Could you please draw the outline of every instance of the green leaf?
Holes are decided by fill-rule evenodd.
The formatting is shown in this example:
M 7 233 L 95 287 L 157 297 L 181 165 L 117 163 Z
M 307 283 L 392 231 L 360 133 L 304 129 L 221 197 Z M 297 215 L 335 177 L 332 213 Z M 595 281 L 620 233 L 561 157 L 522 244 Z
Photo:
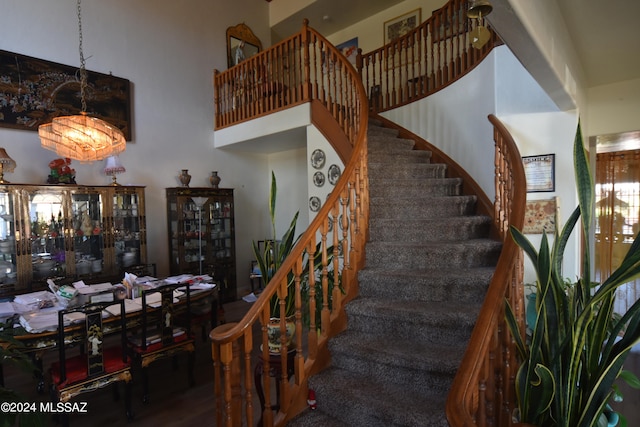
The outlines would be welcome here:
M 622 370 L 620 374 L 620 378 L 625 381 L 625 383 L 631 387 L 636 389 L 640 389 L 640 379 L 634 374 L 630 371 L 626 370 Z

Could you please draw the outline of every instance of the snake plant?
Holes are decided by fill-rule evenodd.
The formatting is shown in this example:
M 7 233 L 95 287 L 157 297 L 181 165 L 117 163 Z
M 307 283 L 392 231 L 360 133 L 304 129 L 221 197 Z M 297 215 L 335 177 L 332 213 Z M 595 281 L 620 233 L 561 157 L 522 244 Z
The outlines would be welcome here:
M 269 210 L 272 232 L 272 236 L 271 240 L 266 240 L 263 248 L 255 241 L 252 242 L 253 252 L 259 267 L 264 283 L 268 284 L 271 279 L 287 257 L 297 241 L 295 237 L 297 219 L 300 212 L 296 212 L 288 228 L 279 241 L 276 237 L 276 208 L 277 186 L 275 174 L 272 170 L 272 176 L 269 199 Z M 294 314 L 295 291 L 293 287 L 294 283 L 292 274 L 289 274 L 288 293 L 285 300 L 285 309 L 284 318 Z M 279 313 L 279 300 L 276 293 L 270 301 L 271 317 L 282 317 L 283 313 Z
M 525 333 L 520 331 L 512 308 L 506 303 L 506 320 L 517 347 L 521 363 L 516 376 L 517 414 L 518 421 L 541 427 L 551 426 L 566 427 L 595 427 L 616 391 L 615 381 L 620 378 L 637 387 L 637 377 L 623 369 L 623 364 L 632 347 L 640 341 L 640 301 L 635 302 L 627 311 L 619 316 L 614 315 L 615 294 L 618 287 L 633 280 L 640 275 L 640 240 L 637 236 L 620 266 L 600 284 L 594 287 L 590 276 L 591 268 L 589 247 L 585 246 L 582 261 L 581 275 L 572 286 L 567 287 L 561 274 L 565 247 L 570 236 L 581 219 L 578 231 L 589 237 L 594 208 L 594 185 L 579 123 L 574 144 L 574 169 L 577 185 L 579 204 L 560 232 L 556 227 L 552 244 L 544 233 L 538 251 L 517 228 L 511 228 L 511 236 L 533 263 L 537 276 L 536 292 L 538 297 L 536 304 L 537 318 L 528 340 L 524 338 Z

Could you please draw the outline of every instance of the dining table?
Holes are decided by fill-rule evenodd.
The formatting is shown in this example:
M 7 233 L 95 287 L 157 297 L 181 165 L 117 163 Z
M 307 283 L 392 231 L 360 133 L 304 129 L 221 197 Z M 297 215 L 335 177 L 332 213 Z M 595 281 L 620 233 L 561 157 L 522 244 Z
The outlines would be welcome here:
M 44 355 L 58 347 L 58 333 L 57 312 L 71 304 L 78 304 L 79 300 L 84 302 L 97 301 L 110 294 L 115 299 L 122 297 L 120 284 L 101 283 L 92 285 L 85 285 L 90 289 L 77 294 L 69 301 L 65 301 L 65 296 L 61 296 L 59 288 L 55 293 L 49 290 L 39 291 L 15 296 L 11 302 L 3 301 L 5 316 L 9 302 L 15 309 L 15 313 L 3 322 L 6 328 L 14 325 L 9 334 L 19 343 L 20 351 L 30 356 L 36 365 L 37 391 L 42 394 L 45 388 L 42 362 Z M 144 287 L 156 287 L 171 283 L 184 283 L 185 287 L 180 287 L 174 295 L 176 316 L 186 313 L 187 301 L 185 289 L 189 285 L 189 304 L 191 317 L 203 321 L 203 313 L 208 313 L 212 329 L 217 325 L 219 294 L 219 287 L 210 276 L 182 275 L 161 279 L 146 277 L 136 286 L 139 290 Z M 141 327 L 142 320 L 142 310 L 141 297 L 132 292 L 124 295 L 125 301 L 126 329 L 134 332 Z M 65 325 L 65 346 L 70 346 L 81 342 L 83 328 L 82 319 L 70 319 Z M 115 303 L 103 312 L 103 323 L 108 334 L 114 334 L 120 331 L 119 313 L 120 305 Z M 153 320 L 153 312 L 160 312 L 159 302 L 147 300 L 149 319 Z M 3 366 L 0 360 L 0 386 L 4 386 Z M 0 338 L 0 345 L 6 344 Z

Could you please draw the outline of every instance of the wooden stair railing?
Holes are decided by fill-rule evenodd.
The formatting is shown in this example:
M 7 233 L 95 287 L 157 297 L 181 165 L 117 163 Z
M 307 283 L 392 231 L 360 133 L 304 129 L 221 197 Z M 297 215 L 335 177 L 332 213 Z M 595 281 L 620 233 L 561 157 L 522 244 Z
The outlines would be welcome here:
M 450 427 L 460 427 L 511 426 L 515 400 L 514 378 L 518 367 L 517 353 L 504 318 L 505 302 L 508 298 L 524 331 L 523 253 L 510 236 L 510 225 L 522 230 L 526 200 L 526 182 L 520 154 L 510 134 L 504 126 L 493 114 L 488 118 L 494 127 L 495 153 L 495 184 L 494 223 L 504 244 L 498 263 L 460 368 L 457 373 L 448 396 L 446 410 Z
M 347 301 L 357 295 L 358 285 L 357 273 L 364 264 L 364 249 L 368 234 L 369 204 L 367 166 L 367 140 L 368 108 L 366 94 L 355 69 L 327 40 L 307 25 L 306 19 L 301 32 L 229 70 L 215 75 L 216 104 L 226 109 L 217 111 L 216 123 L 226 125 L 250 118 L 249 113 L 259 115 L 275 111 L 282 92 L 289 102 L 311 101 L 312 121 L 333 143 L 346 166 L 334 189 L 290 254 L 240 322 L 217 327 L 211 332 L 217 426 L 255 425 L 258 417 L 264 426 L 281 425 L 306 407 L 308 377 L 328 364 L 327 339 L 346 328 L 346 318 L 343 308 Z M 261 358 L 264 372 L 270 372 L 270 356 L 267 343 L 267 325 L 271 316 L 269 302 L 275 294 L 282 308 L 290 292 L 295 293 L 295 320 L 294 357 L 289 356 L 285 344 L 279 356 L 282 375 L 277 380 L 279 408 L 272 407 L 273 392 L 269 375 L 262 375 L 265 405 L 264 409 L 254 407 L 255 386 L 251 358 Z M 285 89 L 277 93 L 260 92 L 256 80 L 245 86 L 242 102 L 233 108 L 234 93 L 224 92 L 233 82 L 264 62 L 276 65 L 270 71 L 279 70 L 287 76 Z M 315 286 L 317 282 L 324 297 L 320 325 L 311 315 L 308 333 L 303 334 L 302 313 L 306 306 L 312 314 L 316 309 Z M 336 283 L 340 282 L 344 295 L 336 285 L 332 292 L 332 306 L 327 305 L 330 273 Z M 309 284 L 310 296 L 308 301 L 302 301 L 301 285 L 306 279 Z M 314 263 L 306 261 L 316 258 L 317 250 L 321 255 L 321 268 L 314 270 Z M 261 348 L 254 348 L 254 332 L 260 334 Z M 285 339 L 285 318 L 280 319 L 281 337 Z M 275 82 L 262 80 L 260 84 Z
M 489 28 L 491 36 L 487 43 L 479 49 L 472 47 L 471 31 L 480 23 L 475 19 L 471 20 L 467 18 L 468 0 L 450 0 L 415 29 L 380 48 L 365 54 L 359 50 L 356 60 L 356 67 L 369 94 L 370 108 L 376 112 L 386 111 L 418 100 L 434 93 L 451 84 L 474 68 L 493 48 L 502 43 L 496 33 Z

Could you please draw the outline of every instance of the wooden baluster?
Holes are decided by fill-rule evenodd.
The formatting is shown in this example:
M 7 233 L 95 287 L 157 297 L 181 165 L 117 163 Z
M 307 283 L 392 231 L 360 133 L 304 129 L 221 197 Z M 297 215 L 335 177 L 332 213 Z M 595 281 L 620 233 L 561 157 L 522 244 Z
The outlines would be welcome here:
M 309 299 L 309 307 L 310 325 L 308 335 L 309 358 L 315 358 L 317 354 L 317 335 L 316 331 L 317 327 L 315 314 L 316 310 L 316 280 L 313 266 L 316 254 L 315 253 L 316 242 L 315 237 L 310 240 L 307 248 L 309 259 L 308 273 Z
M 216 405 L 216 426 L 223 426 L 223 414 L 224 408 L 223 403 L 222 380 L 222 369 L 220 355 L 220 350 L 219 346 L 212 342 L 211 348 L 214 374 L 214 393 Z
M 244 367 L 245 385 L 244 383 L 245 391 L 245 409 L 247 424 L 251 426 L 254 425 L 254 420 L 253 397 L 252 392 L 254 385 L 252 379 L 251 359 L 253 348 L 253 339 L 252 328 L 247 328 L 243 336 Z
M 308 100 L 312 99 L 311 96 L 312 93 L 310 84 L 311 84 L 310 54 L 310 33 L 307 27 L 308 25 L 308 19 L 304 19 L 303 22 L 302 34 L 302 38 L 303 66 L 304 72 L 302 82 L 303 80 L 303 93 L 302 91 L 303 100 Z
M 334 226 L 332 231 L 333 262 L 334 286 L 331 297 L 332 297 L 332 312 L 337 312 L 342 305 L 341 302 L 342 293 L 340 291 L 340 264 L 339 260 L 340 250 L 340 241 L 338 233 L 338 227 L 335 226 L 337 223 L 337 218 L 339 210 L 339 202 L 337 202 L 332 206 L 331 213 Z M 323 327 L 323 335 L 328 335 L 328 326 L 326 332 Z
M 263 426 L 273 426 L 273 414 L 271 406 L 271 395 L 270 378 L 269 374 L 270 370 L 268 341 L 267 326 L 270 320 L 270 304 L 266 304 L 264 309 L 260 312 L 260 318 L 262 325 L 262 350 L 261 355 L 263 363 L 263 373 L 267 373 L 261 375 L 262 388 L 264 395 L 264 406 L 262 416 Z

